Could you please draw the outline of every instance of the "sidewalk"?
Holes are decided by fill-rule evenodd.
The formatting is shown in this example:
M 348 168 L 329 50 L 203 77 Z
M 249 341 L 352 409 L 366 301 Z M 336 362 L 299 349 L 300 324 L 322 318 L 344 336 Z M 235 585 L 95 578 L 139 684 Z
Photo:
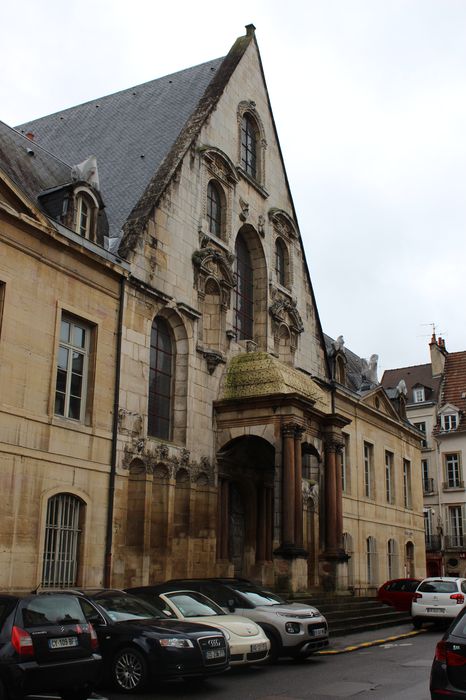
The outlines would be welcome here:
M 401 639 L 407 638 L 421 634 L 426 630 L 414 630 L 411 623 L 404 624 L 380 629 L 364 631 L 346 635 L 331 637 L 329 647 L 316 653 L 316 655 L 328 655 L 344 653 L 367 647 L 379 645 Z

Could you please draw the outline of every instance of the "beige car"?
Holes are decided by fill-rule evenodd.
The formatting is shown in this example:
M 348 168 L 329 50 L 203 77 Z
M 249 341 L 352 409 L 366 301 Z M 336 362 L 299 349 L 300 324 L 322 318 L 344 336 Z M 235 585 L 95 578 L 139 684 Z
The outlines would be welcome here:
M 270 642 L 261 627 L 251 620 L 245 617 L 226 613 L 213 601 L 200 593 L 187 590 L 176 591 L 157 594 L 143 591 L 140 587 L 138 591 L 138 597 L 144 597 L 169 617 L 192 622 L 206 623 L 223 631 L 227 639 L 230 649 L 230 664 L 234 665 L 258 663 L 264 662 L 268 658 L 270 647 Z

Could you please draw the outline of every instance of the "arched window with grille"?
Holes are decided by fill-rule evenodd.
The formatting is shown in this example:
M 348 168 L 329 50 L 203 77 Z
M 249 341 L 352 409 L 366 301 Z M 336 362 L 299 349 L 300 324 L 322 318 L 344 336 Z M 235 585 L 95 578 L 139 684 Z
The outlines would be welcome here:
M 257 143 L 258 133 L 256 125 L 250 114 L 246 113 L 243 116 L 241 123 L 241 166 L 247 174 L 256 179 L 258 174 L 257 167 Z
M 173 378 L 175 354 L 171 332 L 167 322 L 162 318 L 156 317 L 153 322 L 151 332 L 149 391 L 148 414 L 148 435 L 168 440 L 171 438 Z
M 394 539 L 389 539 L 387 543 L 387 553 L 388 575 L 388 579 L 393 579 L 398 577 L 398 557 L 397 544 Z
M 42 577 L 41 583 L 43 587 L 52 587 L 59 588 L 75 586 L 77 582 L 79 564 L 80 542 L 84 505 L 80 498 L 67 493 L 59 493 L 48 500 L 47 507 Z
M 377 556 L 376 541 L 374 537 L 370 536 L 366 539 L 366 551 L 367 573 L 367 580 L 368 586 L 375 586 L 377 582 Z
M 209 232 L 217 237 L 221 237 L 222 232 L 223 210 L 223 198 L 221 190 L 219 186 L 216 182 L 211 180 L 208 185 L 207 192 L 207 217 Z
M 236 256 L 236 280 L 237 282 L 235 296 L 234 321 L 234 328 L 237 340 L 248 339 L 253 339 L 254 295 L 253 272 L 250 254 L 246 243 L 241 233 L 239 233 L 236 240 L 235 250 Z

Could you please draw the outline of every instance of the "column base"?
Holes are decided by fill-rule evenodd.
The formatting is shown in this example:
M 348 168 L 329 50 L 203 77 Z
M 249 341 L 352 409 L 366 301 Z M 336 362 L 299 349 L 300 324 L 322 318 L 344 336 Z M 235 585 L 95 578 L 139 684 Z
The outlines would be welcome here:
M 291 543 L 283 543 L 273 552 L 274 556 L 278 556 L 285 559 L 308 558 L 309 554 L 304 548 L 295 545 Z
M 288 595 L 294 595 L 298 592 L 303 592 L 307 590 L 308 586 L 308 563 L 306 559 L 302 557 L 293 558 L 287 557 L 281 557 L 277 556 L 274 560 L 274 584 L 276 589 L 283 593 L 284 597 Z

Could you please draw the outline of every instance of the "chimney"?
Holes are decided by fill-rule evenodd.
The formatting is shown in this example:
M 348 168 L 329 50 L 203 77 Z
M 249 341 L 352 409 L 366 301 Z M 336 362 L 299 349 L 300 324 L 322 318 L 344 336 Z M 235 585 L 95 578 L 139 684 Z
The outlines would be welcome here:
M 445 362 L 445 359 L 447 352 L 444 341 L 440 336 L 437 341 L 436 337 L 434 332 L 431 341 L 429 345 L 431 360 L 432 372 L 432 376 L 435 377 L 443 374 Z
M 25 133 L 26 138 L 27 138 L 32 141 L 34 140 L 35 134 L 33 132 L 29 131 Z

